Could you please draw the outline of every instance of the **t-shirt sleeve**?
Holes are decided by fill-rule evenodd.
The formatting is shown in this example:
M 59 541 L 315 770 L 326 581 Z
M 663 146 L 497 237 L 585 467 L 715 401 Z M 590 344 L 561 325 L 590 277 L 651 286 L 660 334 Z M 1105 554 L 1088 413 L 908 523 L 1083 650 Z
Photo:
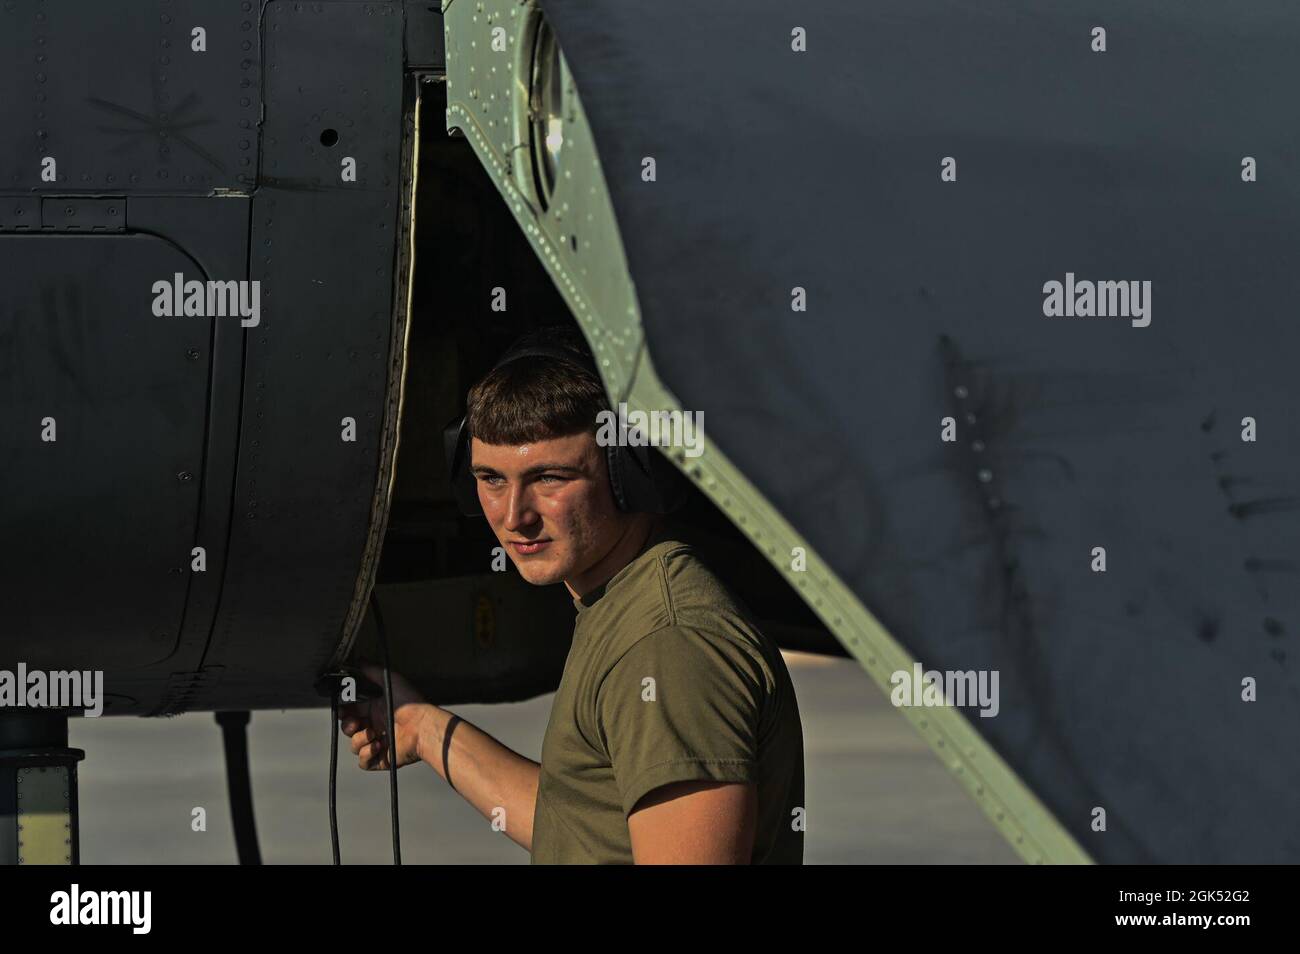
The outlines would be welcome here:
M 640 797 L 668 783 L 693 780 L 758 782 L 758 730 L 764 687 L 760 668 L 740 647 L 710 639 L 686 627 L 668 626 L 641 638 L 619 659 L 601 682 L 596 701 L 600 732 L 608 751 L 626 815 L 630 814 Z

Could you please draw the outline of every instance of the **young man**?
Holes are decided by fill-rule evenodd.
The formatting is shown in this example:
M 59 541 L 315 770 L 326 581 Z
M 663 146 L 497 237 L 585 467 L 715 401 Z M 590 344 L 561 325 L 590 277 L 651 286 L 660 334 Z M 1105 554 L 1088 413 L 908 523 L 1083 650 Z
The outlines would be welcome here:
M 597 445 L 598 413 L 609 407 L 602 383 L 589 371 L 548 356 L 528 356 L 499 366 L 470 391 L 467 410 L 472 468 L 484 514 L 524 579 L 538 586 L 563 582 L 574 600 L 577 617 L 573 640 L 546 730 L 539 764 L 512 751 L 471 724 L 420 698 L 405 680 L 393 676 L 397 765 L 424 760 L 487 818 L 504 821 L 506 835 L 531 852 L 533 863 L 801 863 L 804 795 L 802 729 L 792 684 L 778 648 L 761 634 L 726 588 L 654 514 L 621 512 L 615 503 L 603 447 Z M 387 769 L 389 755 L 384 732 L 383 698 L 345 708 L 341 724 L 363 769 Z M 586 353 L 580 335 L 547 329 L 531 340 Z M 378 683 L 383 675 L 371 666 L 366 674 Z

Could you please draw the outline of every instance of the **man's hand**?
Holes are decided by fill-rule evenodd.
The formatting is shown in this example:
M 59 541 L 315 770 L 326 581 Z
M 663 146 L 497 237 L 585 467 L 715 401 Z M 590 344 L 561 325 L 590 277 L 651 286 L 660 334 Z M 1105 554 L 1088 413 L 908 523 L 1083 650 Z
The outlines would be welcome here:
M 386 770 L 389 766 L 386 724 L 387 716 L 385 699 L 382 694 L 373 700 L 347 704 L 340 709 L 341 731 L 351 739 L 351 751 L 358 756 L 358 765 L 365 770 Z M 391 673 L 396 737 L 397 767 L 401 767 L 421 760 L 420 742 L 424 724 L 432 708 L 406 680 L 396 673 Z M 368 679 L 382 687 L 384 678 L 382 669 L 372 665 L 362 665 L 362 670 Z
M 757 787 L 753 784 L 688 781 L 661 786 L 640 799 L 627 819 L 634 864 L 750 864 L 753 851 L 757 814 Z

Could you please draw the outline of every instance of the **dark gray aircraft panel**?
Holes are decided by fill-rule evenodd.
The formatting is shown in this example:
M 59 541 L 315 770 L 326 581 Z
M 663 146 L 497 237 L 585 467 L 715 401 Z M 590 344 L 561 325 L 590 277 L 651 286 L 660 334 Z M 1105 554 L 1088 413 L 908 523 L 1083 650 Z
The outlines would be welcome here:
M 261 282 L 265 297 L 261 324 L 247 338 L 239 465 L 230 542 L 230 565 L 205 666 L 220 672 L 221 698 L 254 707 L 309 700 L 312 684 L 334 651 L 354 597 L 370 523 L 388 378 L 403 121 L 402 22 L 398 8 L 354 3 L 301 4 L 286 2 L 266 5 L 266 64 L 261 186 L 253 200 L 250 277 Z M 355 441 L 343 441 L 344 417 L 355 420 Z M 356 181 L 343 180 L 343 160 L 355 160 Z M 205 705 L 207 687 L 200 686 L 186 704 Z M 299 688 L 296 695 L 283 691 L 286 680 Z
M 199 669 L 213 624 L 227 552 L 242 383 L 243 329 L 239 321 L 220 318 L 211 322 L 210 339 L 191 361 L 202 361 L 208 371 L 209 385 L 199 513 L 186 554 L 193 545 L 205 547 L 206 572 L 191 572 L 184 619 L 174 653 L 168 658 L 165 668 L 138 669 L 106 675 L 107 685 L 124 698 L 117 708 L 129 706 L 142 699 L 156 699 L 161 692 L 175 703 L 176 683 L 187 685 L 184 674 Z M 131 196 L 127 201 L 127 229 L 167 237 L 185 249 L 208 276 L 246 279 L 251 199 L 242 196 L 215 199 L 193 196 Z
M 60 667 L 53 655 L 67 631 L 84 628 L 87 608 L 92 606 L 96 632 L 82 647 L 83 668 L 118 669 L 147 665 L 171 654 L 185 602 L 188 558 L 196 518 L 206 402 L 208 319 L 163 320 L 150 315 L 154 279 L 179 271 L 198 274 L 198 264 L 170 243 L 149 235 L 0 235 L 0 259 L 8 274 L 24 279 L 7 288 L 0 313 L 0 445 L 7 450 L 0 471 L 0 498 L 12 502 L 0 512 L 0 540 L 4 540 L 5 617 L 25 623 L 4 633 L 7 653 L 34 666 Z M 68 590 L 68 567 L 85 568 Z
M 403 7 L 368 3 L 51 3 L 11 0 L 0 6 L 0 64 L 6 80 L 0 162 L 0 445 L 6 451 L 0 479 L 6 618 L 0 641 L 9 665 L 103 668 L 110 713 L 320 704 L 314 683 L 345 635 L 373 528 L 382 431 L 393 385 L 390 371 L 399 257 L 404 256 L 402 164 L 411 88 L 405 83 Z M 161 317 L 151 312 L 154 282 L 180 280 L 257 283 L 261 310 L 248 327 L 238 315 Z M 38 441 L 42 418 L 56 418 L 59 443 Z M 355 420 L 356 440 L 344 440 L 344 418 Z M 440 45 L 425 42 L 420 57 L 433 60 Z M 46 152 L 55 159 L 50 179 L 41 178 Z M 203 548 L 203 568 L 191 564 L 194 547 Z M 192 49 L 201 27 L 206 50 Z
M 0 58 L 11 81 L 0 100 L 0 128 L 7 130 L 0 151 L 0 188 L 24 189 L 56 185 L 61 191 L 208 192 L 216 188 L 247 189 L 254 182 L 259 106 L 258 12 L 251 0 L 216 4 L 203 0 L 171 0 L 167 2 L 36 3 L 29 0 L 10 0 L 0 5 Z M 42 177 L 44 159 L 54 158 L 54 182 Z
M 632 3 L 545 0 L 599 146 L 657 370 L 687 410 L 704 411 L 705 431 L 815 547 L 872 612 L 930 670 L 998 670 L 1002 710 L 993 719 L 965 713 L 1094 858 L 1108 862 L 1300 861 L 1300 688 L 1294 643 L 1300 627 L 1300 416 L 1296 385 L 1300 134 L 1282 93 L 1300 84 L 1300 10 L 1290 3 L 954 3 L 924 0 L 798 5 L 785 2 Z M 1149 317 L 1046 317 L 1046 282 L 1150 281 Z M 791 50 L 794 28 L 806 29 L 806 53 Z M 656 159 L 657 181 L 642 180 L 643 158 Z M 792 310 L 793 288 L 806 290 L 807 311 Z M 1257 683 L 1258 701 L 1242 701 L 1244 679 Z M 1096 26 L 1107 30 L 1106 52 L 1093 51 Z M 954 418 L 956 441 L 940 439 L 945 417 Z M 1093 831 L 1094 809 L 1106 809 L 1106 832 Z M 942 178 L 944 157 L 955 159 L 956 180 Z M 1242 179 L 1252 157 L 1258 180 Z

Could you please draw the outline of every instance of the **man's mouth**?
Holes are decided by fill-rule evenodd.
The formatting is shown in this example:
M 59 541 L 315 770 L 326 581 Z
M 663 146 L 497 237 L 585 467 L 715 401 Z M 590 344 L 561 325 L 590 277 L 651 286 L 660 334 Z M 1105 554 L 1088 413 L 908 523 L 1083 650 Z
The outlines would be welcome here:
M 510 541 L 511 545 L 517 553 L 523 555 L 534 554 L 539 552 L 552 542 L 548 539 L 530 542 Z

